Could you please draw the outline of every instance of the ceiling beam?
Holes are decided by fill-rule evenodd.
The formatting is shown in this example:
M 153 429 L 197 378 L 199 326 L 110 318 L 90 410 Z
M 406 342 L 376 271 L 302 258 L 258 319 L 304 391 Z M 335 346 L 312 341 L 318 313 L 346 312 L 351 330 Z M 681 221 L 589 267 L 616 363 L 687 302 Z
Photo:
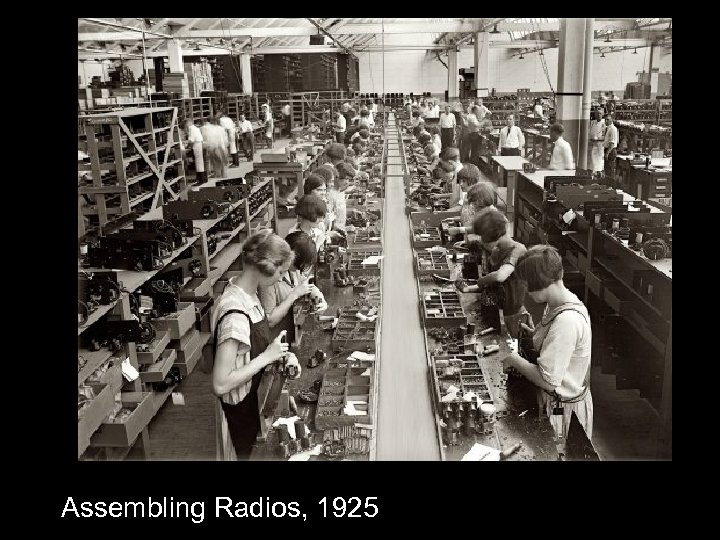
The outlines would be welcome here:
M 181 30 L 173 35 L 178 38 L 197 39 L 231 37 L 247 37 L 260 38 L 278 36 L 309 36 L 318 34 L 318 29 L 310 26 L 296 27 L 268 26 L 270 27 L 253 27 L 233 28 L 224 30 Z M 427 23 L 391 23 L 385 24 L 384 29 L 385 34 L 448 33 L 460 33 L 477 32 L 483 29 L 483 20 L 479 19 L 473 22 Z M 379 34 L 383 32 L 382 24 L 372 23 L 346 24 L 331 29 L 333 37 L 357 34 Z M 78 41 L 134 41 L 138 39 L 137 32 L 84 32 L 78 34 Z M 524 23 L 502 22 L 497 25 L 499 32 L 520 31 L 559 31 L 559 22 L 545 23 Z M 610 26 L 604 21 L 596 21 L 596 27 Z M 620 23 L 630 31 L 633 25 Z M 155 36 L 150 35 L 145 39 L 159 39 Z
M 328 46 L 295 46 L 291 47 L 275 47 L 253 48 L 252 55 L 277 54 L 319 53 L 337 53 L 341 52 L 340 48 Z M 183 57 L 200 56 L 220 56 L 232 54 L 228 49 L 210 47 L 206 47 L 201 43 L 201 50 L 196 50 L 191 47 L 187 48 L 183 48 L 182 53 Z M 77 54 L 79 59 L 114 58 L 119 58 L 121 54 L 99 51 L 95 53 L 86 52 Z M 167 57 L 167 51 L 155 51 L 146 53 L 148 58 L 159 57 Z M 128 56 L 123 53 L 123 57 Z M 239 53 L 236 50 L 234 54 Z

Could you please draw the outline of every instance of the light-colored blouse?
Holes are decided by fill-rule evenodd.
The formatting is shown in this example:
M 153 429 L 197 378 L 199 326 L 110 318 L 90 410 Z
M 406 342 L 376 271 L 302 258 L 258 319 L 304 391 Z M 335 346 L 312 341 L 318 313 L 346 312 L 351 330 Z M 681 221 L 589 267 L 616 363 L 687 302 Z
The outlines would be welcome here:
M 540 351 L 538 366 L 542 377 L 548 384 L 553 385 L 560 398 L 569 399 L 579 396 L 585 389 L 586 376 L 590 367 L 592 343 L 592 335 L 589 315 L 584 304 L 573 293 L 574 301 L 562 304 L 550 311 L 547 305 L 541 320 L 536 326 L 533 341 L 536 350 Z M 564 310 L 552 320 L 554 315 Z M 568 307 L 575 308 L 568 311 Z

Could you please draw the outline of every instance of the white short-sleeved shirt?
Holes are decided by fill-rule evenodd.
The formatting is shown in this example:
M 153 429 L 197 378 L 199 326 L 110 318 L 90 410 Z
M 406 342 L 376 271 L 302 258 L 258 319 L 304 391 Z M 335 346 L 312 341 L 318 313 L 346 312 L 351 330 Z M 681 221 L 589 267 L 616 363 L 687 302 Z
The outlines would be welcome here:
M 590 365 L 592 345 L 592 335 L 589 315 L 584 305 L 575 297 L 577 301 L 563 304 L 551 311 L 546 308 L 541 320 L 537 325 L 533 340 L 535 348 L 541 352 L 538 358 L 538 367 L 543 380 L 554 386 L 559 396 L 566 399 L 575 398 L 584 391 L 586 376 Z M 552 320 L 553 316 L 561 310 L 571 306 L 576 310 L 567 310 L 560 313 Z
M 231 131 L 235 130 L 235 124 L 232 119 L 226 116 L 224 116 L 220 118 L 219 122 L 220 126 L 224 128 L 226 130 Z
M 575 169 L 574 161 L 570 145 L 563 137 L 559 137 L 555 143 L 550 162 L 549 169 L 554 170 L 571 170 Z
M 347 122 L 344 116 L 340 115 L 337 119 L 336 122 L 335 131 L 338 132 L 345 132 L 347 127 Z
M 253 130 L 252 125 L 250 121 L 247 119 L 240 123 L 240 128 L 242 133 L 252 132 Z
M 188 143 L 192 144 L 197 143 L 203 143 L 203 136 L 200 129 L 196 125 L 192 125 L 188 128 L 187 137 Z
M 248 314 L 253 324 L 260 322 L 266 317 L 260 301 L 256 294 L 250 295 L 231 280 L 226 287 L 217 304 L 213 318 L 213 329 L 220 317 L 229 310 L 236 309 L 243 311 Z M 246 317 L 241 314 L 233 313 L 224 318 L 217 332 L 217 346 L 229 339 L 234 339 L 248 347 L 251 347 L 250 332 L 250 325 Z M 222 401 L 231 404 L 236 404 L 242 401 L 249 391 L 252 381 L 251 380 L 221 396 Z M 243 354 L 238 354 L 235 360 L 234 368 L 238 369 L 250 362 L 250 351 Z
M 607 148 L 617 148 L 619 140 L 618 129 L 614 124 L 607 127 L 605 132 L 604 141 L 604 146 Z

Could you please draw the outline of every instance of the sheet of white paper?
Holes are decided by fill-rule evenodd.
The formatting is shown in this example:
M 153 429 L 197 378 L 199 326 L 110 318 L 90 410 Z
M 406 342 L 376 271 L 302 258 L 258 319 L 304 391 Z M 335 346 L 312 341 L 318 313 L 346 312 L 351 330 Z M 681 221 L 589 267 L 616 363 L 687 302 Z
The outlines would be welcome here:
M 295 422 L 301 418 L 297 416 L 286 418 L 280 418 L 271 425 L 274 427 L 278 427 L 283 424 L 286 425 L 291 439 L 296 439 L 295 426 Z
M 374 361 L 376 357 L 375 358 L 375 354 L 370 354 L 360 351 L 355 351 L 351 354 L 350 358 L 363 361 Z
M 139 377 L 139 373 L 136 368 L 131 365 L 129 357 L 123 361 L 122 366 L 122 373 L 125 379 L 130 382 L 135 381 Z
M 500 461 L 500 452 L 493 448 L 477 443 L 461 458 L 461 461 Z
M 322 445 L 316 445 L 315 447 L 309 450 L 296 454 L 292 455 L 287 461 L 308 461 L 312 455 L 320 455 L 322 449 Z
M 361 375 L 362 376 L 370 376 L 371 374 L 371 368 L 367 368 Z
M 366 265 L 376 265 L 380 262 L 379 261 L 383 259 L 383 256 L 370 256 L 363 260 L 361 264 Z
M 568 224 L 569 224 L 574 220 L 576 216 L 575 212 L 571 209 L 570 209 L 562 216 L 564 221 Z

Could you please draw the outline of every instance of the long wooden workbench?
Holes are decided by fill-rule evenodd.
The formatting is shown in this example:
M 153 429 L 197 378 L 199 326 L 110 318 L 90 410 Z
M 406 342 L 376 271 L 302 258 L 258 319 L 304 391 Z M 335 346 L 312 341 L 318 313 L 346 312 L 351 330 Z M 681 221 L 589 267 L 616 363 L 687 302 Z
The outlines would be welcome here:
M 485 346 L 493 344 L 498 346 L 499 351 L 486 355 L 480 355 L 478 361 L 492 401 L 497 410 L 497 418 L 490 431 L 479 431 L 469 426 L 457 429 L 449 429 L 444 419 L 443 408 L 446 404 L 441 401 L 436 371 L 436 360 L 442 357 L 451 358 L 459 353 L 449 353 L 446 346 L 436 340 L 431 329 L 444 323 L 430 323 L 423 319 L 423 296 L 446 291 L 452 295 L 456 289 L 452 286 L 444 287 L 434 283 L 430 271 L 421 271 L 418 265 L 415 272 L 418 289 L 418 307 L 424 330 L 425 357 L 427 362 L 428 378 L 432 393 L 436 430 L 443 460 L 460 460 L 477 443 L 502 451 L 507 450 L 519 444 L 521 448 L 508 459 L 513 460 L 558 460 L 558 452 L 554 438 L 554 433 L 547 417 L 541 416 L 537 405 L 536 388 L 525 379 L 513 377 L 509 379 L 503 373 L 501 359 L 511 352 L 511 344 L 502 324 L 495 320 L 482 320 L 477 294 L 458 294 L 465 316 L 464 321 L 449 323 L 455 328 L 468 324 L 475 325 L 475 331 L 465 337 L 468 343 L 461 348 L 460 357 L 465 353 L 472 355 Z M 440 228 L 442 219 L 459 215 L 458 212 L 435 212 L 417 207 L 410 214 L 408 221 L 409 232 L 412 241 L 417 227 L 433 229 Z M 462 274 L 461 264 L 452 262 L 451 255 L 446 260 L 450 279 L 454 279 Z M 408 164 L 412 156 L 410 146 L 403 146 L 405 158 L 404 169 L 409 171 Z M 416 259 L 428 247 L 424 242 L 414 251 Z M 408 174 L 408 193 L 417 187 Z M 491 327 L 495 329 L 481 336 L 479 332 Z M 455 251 L 451 246 L 444 246 L 449 248 L 448 253 Z M 468 420 L 460 419 L 460 425 Z
M 622 240 L 585 222 L 583 210 L 575 209 L 578 222 L 572 230 L 559 231 L 551 224 L 559 218 L 546 210 L 544 181 L 547 176 L 575 176 L 575 171 L 541 171 L 519 174 L 516 195 L 515 238 L 526 243 L 548 242 L 558 247 L 563 257 L 566 284 L 574 278 L 578 293 L 588 307 L 593 323 L 593 365 L 600 365 L 604 373 L 616 374 L 617 389 L 637 388 L 659 411 L 660 457 L 667 458 L 672 456 L 672 257 L 650 260 L 639 250 L 630 248 L 627 240 Z M 650 212 L 647 218 L 660 223 L 671 223 L 671 214 L 650 204 Z M 623 202 L 636 201 L 631 193 L 621 192 Z

